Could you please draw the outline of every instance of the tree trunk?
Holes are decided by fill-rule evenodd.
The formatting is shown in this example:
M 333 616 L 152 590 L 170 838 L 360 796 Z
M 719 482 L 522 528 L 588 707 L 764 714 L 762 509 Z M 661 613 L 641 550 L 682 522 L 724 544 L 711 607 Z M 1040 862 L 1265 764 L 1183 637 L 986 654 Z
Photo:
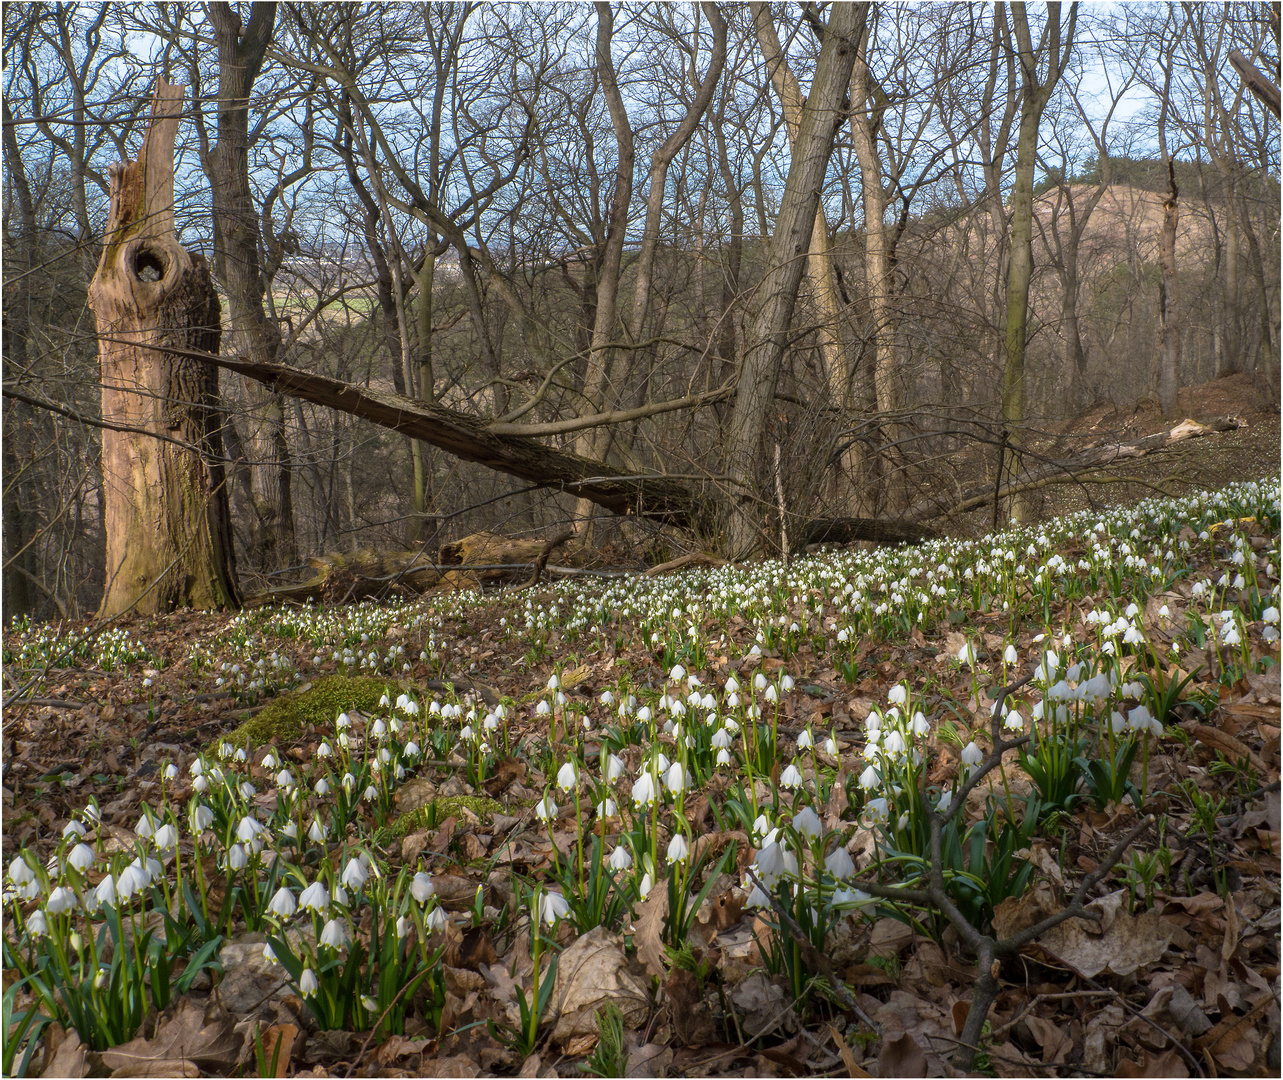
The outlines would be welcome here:
M 869 32 L 865 32 L 854 66 L 851 87 L 852 114 L 850 124 L 853 145 L 860 169 L 865 228 L 865 269 L 868 308 L 872 334 L 873 382 L 878 412 L 894 415 L 900 408 L 899 377 L 891 331 L 890 279 L 887 231 L 885 225 L 886 201 L 882 184 L 882 171 L 876 144 L 881 108 L 875 101 L 875 83 L 867 64 Z M 860 451 L 854 442 L 843 458 L 843 467 L 853 481 L 859 479 Z M 874 492 L 874 505 L 882 503 L 885 496 L 892 506 L 903 505 L 903 483 L 896 483 L 894 492 Z M 894 443 L 898 437 L 896 424 L 874 428 L 874 436 L 879 443 Z M 889 461 L 878 461 L 879 476 L 896 475 Z M 871 457 L 882 457 L 882 448 L 872 448 Z
M 259 362 L 274 363 L 282 340 L 278 326 L 268 318 L 263 305 L 263 278 L 260 265 L 260 232 L 248 175 L 249 97 L 272 37 L 276 4 L 255 2 L 243 33 L 240 17 L 227 2 L 210 4 L 209 12 L 218 48 L 219 66 L 218 140 L 213 150 L 210 173 L 216 242 L 215 268 L 227 297 L 234 350 Z M 252 551 L 253 562 L 259 569 L 272 570 L 298 562 L 292 506 L 290 451 L 285 437 L 283 397 L 253 382 L 246 384 L 250 394 L 248 447 L 251 456 L 250 473 L 255 518 Z
M 1028 331 L 1029 296 L 1032 277 L 1033 177 L 1037 156 L 1040 120 L 1051 94 L 1064 71 L 1072 47 L 1078 4 L 1072 4 L 1062 50 L 1059 3 L 1047 4 L 1047 25 L 1037 51 L 1033 47 L 1024 3 L 1011 4 L 1012 30 L 1015 37 L 1022 76 L 1021 104 L 1014 183 L 1011 198 L 1010 255 L 1007 271 L 1005 346 L 1001 407 L 1003 420 L 1010 432 L 1009 448 L 1010 475 L 1014 476 L 1018 467 L 1026 409 L 1027 392 L 1025 359 Z M 1025 497 L 1016 497 L 1009 508 L 1012 520 L 1025 521 L 1030 513 Z M 1039 80 L 1037 54 L 1046 42 L 1047 66 L 1045 77 Z
M 596 307 L 583 386 L 583 396 L 591 410 L 599 411 L 607 407 L 608 396 L 617 394 L 617 387 L 608 386 L 612 365 L 609 344 L 614 338 L 623 252 L 633 188 L 635 153 L 634 138 L 614 67 L 612 54 L 613 18 L 609 3 L 599 1 L 595 6 L 599 18 L 596 44 L 596 69 L 612 122 L 616 141 L 617 157 L 615 183 L 607 217 L 605 238 L 597 284 Z M 579 455 L 604 461 L 610 440 L 608 430 L 588 429 L 576 436 L 575 449 Z M 592 507 L 589 499 L 581 498 L 576 511 L 582 527 L 586 530 Z
M 1178 368 L 1181 350 L 1181 334 L 1179 304 L 1179 288 L 1176 263 L 1175 242 L 1178 219 L 1178 189 L 1175 178 L 1173 161 L 1168 160 L 1169 193 L 1163 204 L 1164 215 L 1160 239 L 1160 258 L 1163 274 L 1159 296 L 1159 396 L 1162 416 L 1174 415 L 1178 406 L 1179 375 Z
M 150 615 L 182 606 L 217 608 L 238 606 L 238 594 L 219 430 L 217 372 L 195 359 L 161 349 L 218 351 L 220 307 L 204 258 L 181 247 L 174 233 L 174 142 L 181 115 L 183 86 L 157 81 L 152 117 L 138 161 L 114 167 L 110 173 L 110 206 L 103 255 L 89 289 L 89 303 L 96 319 L 102 380 L 102 418 L 187 444 L 179 446 L 133 432 L 104 430 L 102 449 L 107 553 L 107 582 L 99 616 L 112 617 L 133 610 Z
M 806 262 L 806 276 L 810 279 L 816 311 L 815 315 L 825 375 L 834 404 L 840 408 L 848 402 L 849 378 L 840 332 L 836 282 L 829 247 L 827 220 L 822 205 L 817 201 Z M 769 4 L 755 2 L 750 5 L 760 47 L 782 109 L 791 150 L 795 151 L 805 102 L 797 79 L 788 65 L 771 18 Z
M 725 451 L 726 468 L 730 484 L 724 532 L 724 548 L 735 559 L 763 545 L 761 502 L 764 442 L 796 298 L 811 241 L 834 136 L 843 119 L 846 95 L 859 36 L 868 13 L 866 2 L 834 6 L 810 92 L 804 105 L 775 229 L 768 246 L 767 271 L 759 290 L 764 299 L 747 335 L 748 347 L 744 356 Z

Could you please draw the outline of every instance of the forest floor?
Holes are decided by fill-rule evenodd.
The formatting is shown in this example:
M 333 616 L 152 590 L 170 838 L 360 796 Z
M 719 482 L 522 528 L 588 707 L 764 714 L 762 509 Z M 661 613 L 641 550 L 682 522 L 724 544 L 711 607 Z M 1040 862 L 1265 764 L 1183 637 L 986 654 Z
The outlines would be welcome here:
M 445 592 L 412 601 L 27 627 L 4 634 L 5 1075 L 1116 1076 L 1279 1075 L 1280 962 L 1279 412 L 1257 408 L 1247 378 L 1182 391 L 1182 416 L 1243 416 L 1247 427 L 1183 443 L 1087 510 L 993 537 L 651 577 L 588 579 L 484 595 Z M 959 1040 L 979 979 L 973 935 L 1004 941 L 1072 904 L 1076 891 L 1092 917 L 1068 919 L 993 961 L 998 990 L 968 1067 L 958 1066 Z M 1127 426 L 1138 436 L 1169 426 L 1146 404 L 1091 412 L 1059 432 L 1069 442 Z M 929 804 L 958 842 L 931 865 Z M 938 870 L 958 917 L 914 898 Z M 1037 757 L 992 751 L 993 740 L 1034 734 Z M 1083 493 L 1063 487 L 1045 509 L 1068 515 Z M 131 942 L 148 944 L 152 962 L 130 967 Z M 1038 669 L 1005 705 L 999 691 Z

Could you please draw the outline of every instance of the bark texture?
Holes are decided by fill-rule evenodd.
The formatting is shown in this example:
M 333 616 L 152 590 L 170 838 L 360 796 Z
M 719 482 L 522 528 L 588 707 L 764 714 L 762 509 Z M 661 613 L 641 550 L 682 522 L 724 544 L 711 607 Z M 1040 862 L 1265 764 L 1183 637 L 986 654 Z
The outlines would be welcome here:
M 103 457 L 107 580 L 100 615 L 108 618 L 131 610 L 154 614 L 183 606 L 210 608 L 237 606 L 238 598 L 228 504 L 223 475 L 216 370 L 180 350 L 218 351 L 220 306 L 204 258 L 183 248 L 175 237 L 173 219 L 173 152 L 184 88 L 161 80 L 157 83 L 151 120 L 138 160 L 114 167 L 110 173 L 110 209 L 102 258 L 89 289 L 89 303 L 98 325 L 103 420 L 166 437 L 166 442 L 131 431 L 103 430 Z
M 275 362 L 282 341 L 279 326 L 265 313 L 263 299 L 265 287 L 260 260 L 260 233 L 254 198 L 250 189 L 248 165 L 250 94 L 272 39 L 276 4 L 259 2 L 252 5 L 250 20 L 242 29 L 241 18 L 227 2 L 210 4 L 210 17 L 218 47 L 219 67 L 218 138 L 213 150 L 210 172 L 215 228 L 215 268 L 228 301 L 233 346 L 237 352 L 263 362 Z M 283 398 L 251 382 L 248 444 L 254 512 L 253 562 L 261 568 L 274 569 L 297 562 L 290 478 L 290 452 L 285 435 Z
M 837 4 L 833 9 L 810 92 L 803 108 L 781 205 L 765 262 L 770 267 L 758 290 L 764 301 L 754 318 L 743 360 L 726 447 L 726 468 L 731 484 L 723 544 L 730 558 L 738 558 L 763 545 L 763 463 L 768 460 L 764 441 L 798 291 L 811 245 L 820 198 L 837 128 L 845 120 L 846 96 L 859 36 L 867 15 L 867 3 Z

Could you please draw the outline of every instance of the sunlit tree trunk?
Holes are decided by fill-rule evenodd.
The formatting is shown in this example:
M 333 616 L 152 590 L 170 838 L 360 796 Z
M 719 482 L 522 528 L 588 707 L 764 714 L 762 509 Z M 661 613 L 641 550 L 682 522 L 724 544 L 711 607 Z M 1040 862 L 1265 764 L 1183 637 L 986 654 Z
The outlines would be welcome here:
M 89 302 L 97 321 L 104 421 L 132 430 L 104 430 L 103 456 L 107 582 L 100 613 L 105 618 L 131 611 L 159 613 L 181 606 L 216 608 L 237 606 L 238 598 L 227 497 L 221 461 L 216 370 L 200 361 L 159 350 L 157 345 L 217 352 L 220 339 L 220 308 L 204 258 L 181 247 L 174 232 L 174 142 L 181 115 L 183 86 L 157 82 L 152 119 L 138 160 L 113 169 L 110 174 L 110 208 L 102 257 L 89 289 Z

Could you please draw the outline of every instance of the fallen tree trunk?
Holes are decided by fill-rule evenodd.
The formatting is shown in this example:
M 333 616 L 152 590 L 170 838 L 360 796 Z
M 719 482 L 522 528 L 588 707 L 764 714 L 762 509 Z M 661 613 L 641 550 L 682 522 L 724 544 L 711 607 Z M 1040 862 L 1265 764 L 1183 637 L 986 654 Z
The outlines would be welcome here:
M 394 392 L 358 386 L 284 365 L 173 349 L 266 384 L 283 393 L 362 418 L 432 444 L 460 458 L 536 483 L 576 494 L 619 515 L 636 515 L 671 525 L 699 530 L 710 523 L 712 502 L 695 489 L 663 475 L 631 475 L 618 468 L 540 442 L 532 437 L 506 433 L 514 425 L 503 425 L 498 433 L 488 421 L 435 403 L 416 400 Z M 688 400 L 691 407 L 722 395 L 714 394 Z
M 280 364 L 256 363 L 244 359 L 170 349 L 244 375 L 290 395 L 352 415 L 423 440 L 461 458 L 548 487 L 574 493 L 617 514 L 638 516 L 707 534 L 713 522 L 717 503 L 697 480 L 687 483 L 662 475 L 630 475 L 613 466 L 538 442 L 532 437 L 510 433 L 516 425 L 496 424 L 434 403 L 419 401 L 393 392 L 361 387 Z M 915 523 L 844 517 L 832 532 L 844 542 L 863 540 L 878 542 L 920 541 L 933 535 Z M 695 408 L 726 396 L 721 390 L 668 404 Z M 627 414 L 601 414 L 621 420 L 647 410 L 634 410 Z M 808 523 L 808 531 L 824 532 L 824 521 Z
M 1202 423 L 1187 419 L 1170 429 L 1127 443 L 1110 443 L 1088 449 L 1070 457 L 1050 462 L 1033 469 L 1025 470 L 1009 484 L 999 489 L 998 498 L 1004 498 L 1016 490 L 1025 490 L 1059 477 L 1069 481 L 1084 473 L 1108 468 L 1116 463 L 1133 460 L 1171 447 L 1180 442 L 1247 426 L 1244 420 L 1234 416 L 1215 418 Z M 906 519 L 914 522 L 926 519 L 965 513 L 981 506 L 992 504 L 995 498 L 994 485 L 991 480 L 973 486 L 957 495 L 951 506 L 943 506 L 938 499 L 925 500 L 906 511 Z
M 303 603 L 310 600 L 339 603 L 369 598 L 382 598 L 392 593 L 419 594 L 441 587 L 472 588 L 496 581 L 538 580 L 552 551 L 572 537 L 571 530 L 565 530 L 549 540 L 511 539 L 490 533 L 480 532 L 442 546 L 436 562 L 427 564 L 424 551 L 334 553 L 307 558 L 307 564 L 318 572 L 308 581 L 263 592 L 245 600 L 246 608 L 285 602 Z

